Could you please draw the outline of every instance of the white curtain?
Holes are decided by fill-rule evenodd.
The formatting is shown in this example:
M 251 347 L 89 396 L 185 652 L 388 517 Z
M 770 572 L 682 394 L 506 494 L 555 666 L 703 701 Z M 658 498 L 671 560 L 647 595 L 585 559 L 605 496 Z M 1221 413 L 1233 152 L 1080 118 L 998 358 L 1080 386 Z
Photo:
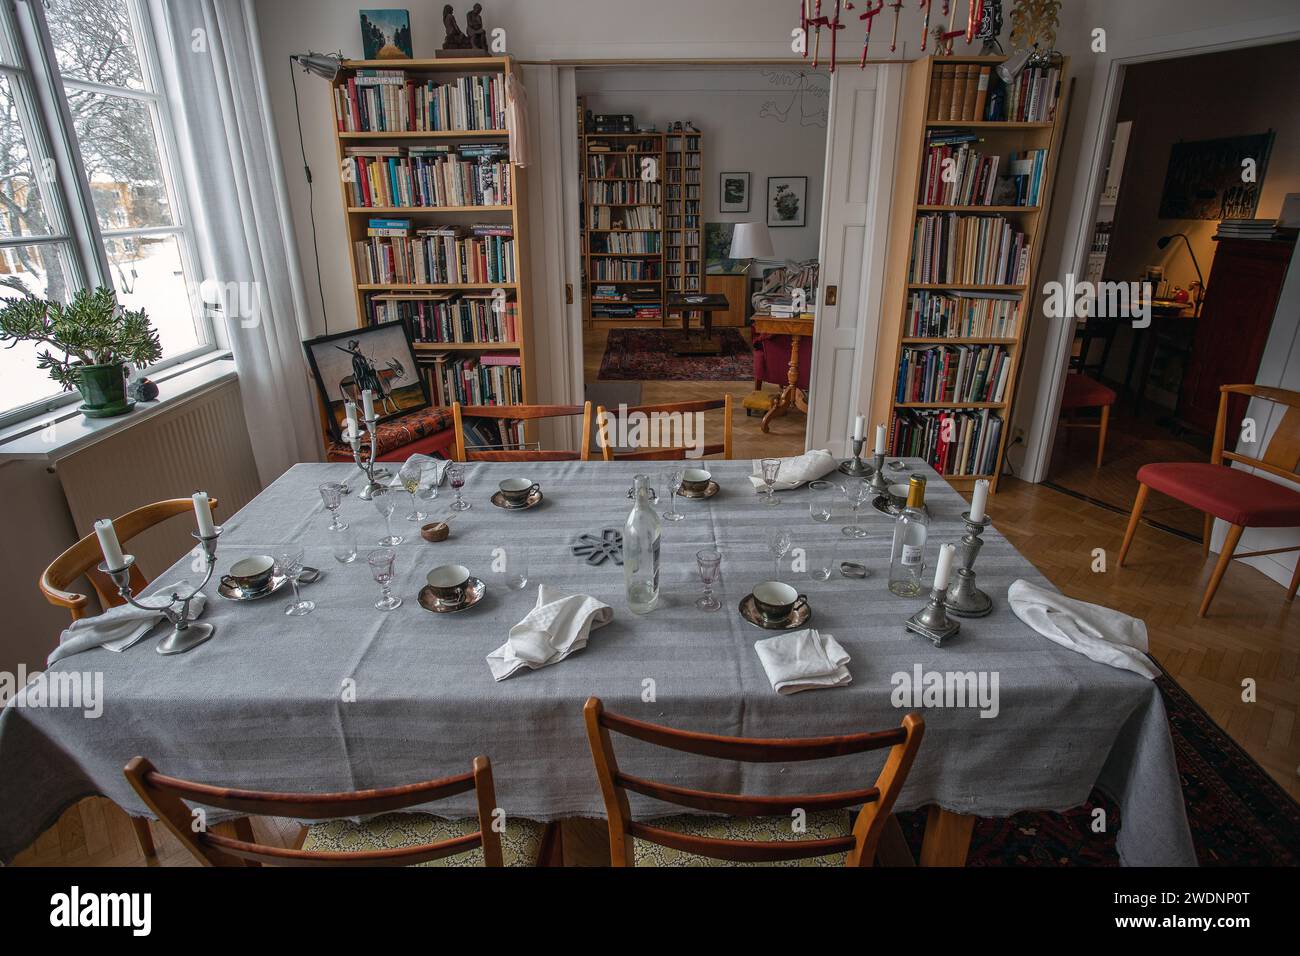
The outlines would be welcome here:
M 251 0 L 150 0 L 169 104 L 174 116 L 180 156 L 202 259 L 200 295 L 207 301 L 220 301 L 225 335 L 235 360 L 251 442 L 261 480 L 266 485 L 296 462 L 321 460 L 320 428 L 301 342 L 309 330 L 303 286 L 291 237 L 291 222 Z

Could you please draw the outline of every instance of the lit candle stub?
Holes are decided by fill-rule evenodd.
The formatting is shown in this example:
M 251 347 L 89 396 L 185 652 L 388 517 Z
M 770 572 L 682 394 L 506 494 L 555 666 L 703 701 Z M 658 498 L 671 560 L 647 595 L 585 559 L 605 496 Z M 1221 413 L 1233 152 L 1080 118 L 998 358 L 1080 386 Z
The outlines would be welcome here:
M 371 421 L 375 419 L 375 414 L 372 391 L 366 388 L 362 393 L 364 417 L 367 421 Z
M 121 570 L 126 564 L 112 520 L 104 518 L 95 521 L 94 526 L 97 535 L 107 568 L 111 571 Z
M 853 437 L 854 441 L 863 441 L 865 432 L 865 417 L 859 414 L 855 419 Z
M 347 429 L 346 434 L 346 439 L 351 443 L 355 443 L 358 437 L 357 408 L 355 403 L 351 401 L 345 402 L 346 425 Z
M 886 454 L 886 428 L 884 424 L 880 424 L 876 426 L 874 454 L 882 456 Z
M 955 552 L 955 546 L 951 544 L 943 544 L 940 549 L 935 573 L 934 588 L 942 591 L 947 589 L 951 566 Z
M 215 534 L 215 528 L 212 518 L 212 514 L 208 494 L 204 492 L 197 492 L 192 496 L 198 527 L 199 536 L 203 538 L 212 538 Z
M 970 514 L 970 522 L 977 523 L 984 521 L 990 482 L 986 479 L 978 479 L 974 484 Z

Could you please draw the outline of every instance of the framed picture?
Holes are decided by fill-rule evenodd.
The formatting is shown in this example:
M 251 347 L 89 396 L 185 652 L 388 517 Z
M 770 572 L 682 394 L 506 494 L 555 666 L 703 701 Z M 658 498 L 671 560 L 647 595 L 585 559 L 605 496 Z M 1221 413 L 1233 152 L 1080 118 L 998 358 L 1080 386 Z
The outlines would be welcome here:
M 360 11 L 360 23 L 365 59 L 412 59 L 413 55 L 409 11 L 404 9 L 371 9 Z
M 806 199 L 808 176 L 796 176 L 794 177 L 767 177 L 767 215 L 766 219 L 768 227 L 801 227 L 806 225 Z
M 1271 130 L 1264 133 L 1190 142 L 1179 142 L 1172 145 L 1158 215 L 1159 219 L 1202 219 L 1206 220 L 1249 219 L 1255 215 L 1275 135 Z M 1254 169 L 1254 178 L 1248 182 L 1243 181 L 1243 168 L 1248 159 Z
M 750 190 L 751 174 L 747 172 L 721 172 L 720 176 L 719 211 L 723 213 L 748 213 L 750 208 Z
M 408 330 L 404 322 L 396 320 L 378 325 L 315 338 L 303 343 L 323 402 L 327 410 L 332 438 L 339 441 L 346 418 L 344 402 L 353 401 L 361 408 L 361 392 L 368 388 L 373 392 L 375 409 L 380 422 L 430 405 L 426 384 L 418 369 Z

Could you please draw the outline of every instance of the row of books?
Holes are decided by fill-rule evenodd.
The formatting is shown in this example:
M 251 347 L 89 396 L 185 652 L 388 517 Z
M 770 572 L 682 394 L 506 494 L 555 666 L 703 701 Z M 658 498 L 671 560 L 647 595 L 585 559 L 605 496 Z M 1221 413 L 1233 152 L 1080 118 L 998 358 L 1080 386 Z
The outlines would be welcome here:
M 466 131 L 507 128 L 504 77 L 500 74 L 463 76 L 444 81 L 409 78 L 405 71 L 364 69 L 335 88 L 335 107 L 338 129 L 343 132 Z
M 1023 283 L 1027 274 L 1029 246 L 1027 237 L 1002 216 L 977 216 L 949 213 L 918 215 L 914 230 L 909 277 L 911 283 L 942 284 L 1016 285 Z
M 632 319 L 648 321 L 662 320 L 662 308 L 657 305 L 642 305 L 597 303 L 592 305 L 592 317 L 610 319 Z
M 626 233 L 619 232 L 615 233 L 591 233 L 590 237 L 591 253 L 657 253 L 661 251 L 661 234 L 657 232 L 634 232 Z
M 604 155 L 589 155 L 587 159 L 587 175 L 589 179 L 640 179 L 642 175 L 641 156 L 616 154 Z
M 511 175 L 506 151 L 498 144 L 462 144 L 453 151 L 447 146 L 409 147 L 349 147 L 344 162 L 344 178 L 349 190 L 350 205 L 360 207 L 415 207 L 508 205 L 512 202 Z
M 1019 122 L 1054 122 L 1059 93 L 1061 70 L 1054 66 L 1033 66 L 1025 69 L 1005 89 L 1005 111 L 1003 116 L 994 116 L 988 118 Z
M 1008 168 L 1015 186 L 1014 205 L 1023 206 L 1038 206 L 1043 198 L 1042 192 L 1047 168 L 1047 149 L 1035 149 L 1011 154 Z
M 590 229 L 607 230 L 659 230 L 660 218 L 658 206 L 642 206 L 614 209 L 607 206 L 589 207 L 591 216 Z
M 359 279 L 362 283 L 381 284 L 434 284 L 515 282 L 515 241 L 510 235 L 480 234 L 476 231 L 465 236 L 466 227 L 448 227 L 419 230 L 414 238 L 379 236 L 357 241 L 354 246 Z
M 440 295 L 407 295 L 389 294 L 373 296 L 369 301 L 372 325 L 400 319 L 406 324 L 414 341 L 421 343 L 511 343 L 518 341 L 518 320 L 517 303 L 507 300 L 497 309 L 492 294 L 447 293 Z
M 932 75 L 927 108 L 927 120 L 982 121 L 985 117 L 992 74 L 992 68 L 985 64 L 937 64 Z
M 609 204 L 624 205 L 647 204 L 656 206 L 661 202 L 660 183 L 637 181 L 588 181 L 588 201 L 594 204 Z
M 990 476 L 994 474 L 1003 428 L 1003 418 L 989 411 L 900 409 L 896 413 L 891 434 L 890 455 L 900 457 L 922 457 L 941 474 L 947 476 Z
M 588 140 L 587 151 L 591 153 L 608 153 L 621 152 L 631 154 L 657 154 L 661 151 L 660 146 L 660 140 L 650 135 L 645 138 L 636 140 L 629 140 L 624 137 L 608 140 Z
M 661 278 L 660 263 L 655 260 L 631 259 L 597 259 L 591 261 L 591 279 L 596 281 L 607 280 L 655 280 Z
M 896 390 L 896 403 L 927 403 L 950 402 L 956 403 L 1001 402 L 1003 398 L 1012 363 L 1007 350 L 1003 346 L 933 345 L 929 346 L 905 346 L 902 351 Z
M 955 134 L 948 136 L 930 136 L 922 172 L 920 203 L 930 205 L 993 205 L 1001 156 L 977 153 L 970 144 L 978 139 L 971 134 Z
M 498 405 L 521 404 L 524 400 L 520 355 L 515 352 L 486 352 L 478 355 L 437 351 L 421 362 L 427 368 L 431 397 L 437 404 L 449 405 L 457 401 L 464 405 Z
M 920 338 L 966 337 L 1013 338 L 1017 335 L 1020 307 L 1019 299 L 986 293 L 972 293 L 950 294 L 924 290 L 911 293 L 905 324 L 905 336 Z

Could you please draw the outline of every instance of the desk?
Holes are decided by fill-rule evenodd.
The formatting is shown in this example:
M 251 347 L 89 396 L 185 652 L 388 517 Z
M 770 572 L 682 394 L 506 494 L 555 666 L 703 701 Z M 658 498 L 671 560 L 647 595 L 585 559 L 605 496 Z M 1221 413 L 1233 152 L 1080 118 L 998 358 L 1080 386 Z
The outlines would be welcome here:
M 1134 330 L 1134 340 L 1129 356 L 1124 384 L 1126 391 L 1132 392 L 1132 382 L 1135 369 L 1140 357 L 1141 365 L 1141 374 L 1134 397 L 1135 412 L 1141 413 L 1146 386 L 1151 370 L 1157 346 L 1163 333 L 1179 327 L 1173 323 L 1189 322 L 1195 320 L 1195 311 L 1192 305 L 1168 301 L 1158 300 L 1151 303 L 1151 322 L 1149 326 Z
M 806 396 L 797 386 L 800 337 L 812 337 L 814 319 L 801 317 L 776 317 L 756 313 L 753 317 L 753 329 L 754 333 L 785 335 L 791 336 L 791 349 L 787 385 L 776 398 L 762 420 L 761 429 L 764 433 L 768 432 L 771 419 L 785 414 L 791 405 L 806 414 L 808 409 Z
M 717 355 L 721 353 L 721 343 L 712 336 L 713 312 L 729 312 L 731 307 L 727 298 L 720 294 L 671 294 L 667 297 L 666 312 L 669 317 L 680 315 L 683 335 L 674 349 L 676 355 Z M 700 338 L 692 335 L 690 328 L 690 317 L 696 313 L 700 314 L 703 334 Z

